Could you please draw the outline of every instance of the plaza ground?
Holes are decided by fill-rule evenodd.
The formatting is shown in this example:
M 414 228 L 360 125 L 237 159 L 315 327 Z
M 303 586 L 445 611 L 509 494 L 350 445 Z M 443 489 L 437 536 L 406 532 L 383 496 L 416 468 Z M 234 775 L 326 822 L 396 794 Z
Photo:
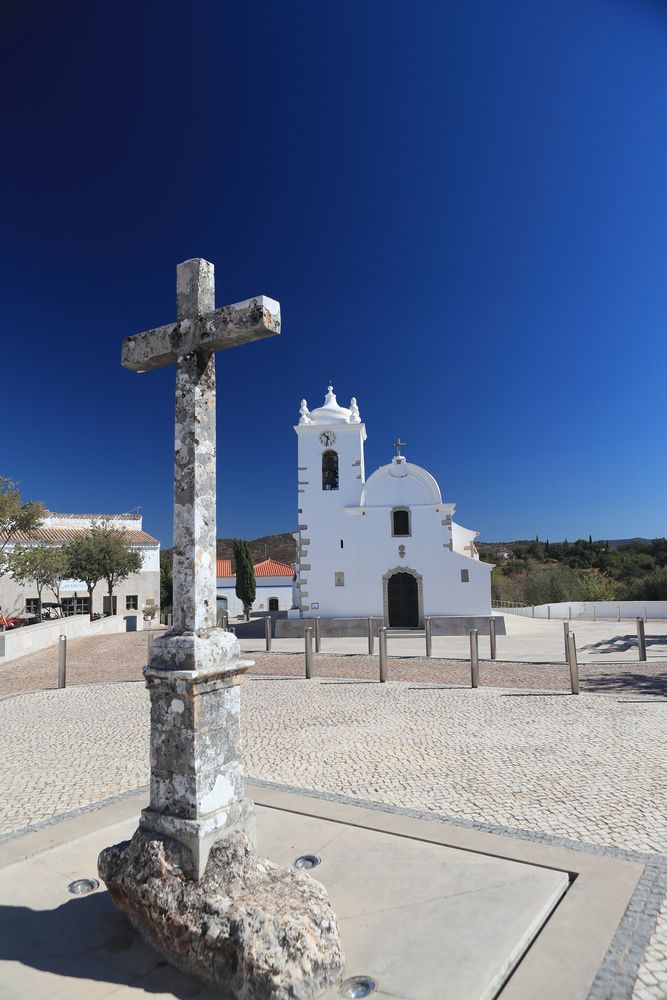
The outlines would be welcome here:
M 498 656 L 512 655 L 511 661 L 482 662 L 480 689 L 471 690 L 467 661 L 456 658 L 456 638 L 434 639 L 434 654 L 445 643 L 448 656 L 429 660 L 407 654 L 389 661 L 390 683 L 378 684 L 378 658 L 364 655 L 365 640 L 323 640 L 323 652 L 314 658 L 315 680 L 303 680 L 303 655 L 288 651 L 292 640 L 275 641 L 273 653 L 259 653 L 244 686 L 242 716 L 246 770 L 251 779 L 405 809 L 535 839 L 554 837 L 607 850 L 635 852 L 661 866 L 667 859 L 667 756 L 664 739 L 667 686 L 666 628 L 660 622 L 647 624 L 649 662 L 639 664 L 635 647 L 619 663 L 619 636 L 632 634 L 630 623 L 576 623 L 580 646 L 596 647 L 595 660 L 581 663 L 582 695 L 568 695 L 568 673 L 561 656 L 550 663 L 527 662 L 526 646 L 537 660 L 548 657 L 563 623 L 523 620 L 506 638 L 499 637 Z M 0 834 L 7 838 L 148 784 L 148 700 L 140 675 L 146 660 L 147 636 L 138 633 L 70 642 L 67 690 L 56 690 L 57 654 L 51 649 L 0 668 L 3 765 Z M 667 995 L 667 913 L 664 898 L 643 916 L 651 921 L 650 940 L 631 990 L 613 995 L 642 1000 L 663 1000 Z M 336 643 L 359 642 L 359 656 L 337 651 Z M 261 642 L 243 640 L 244 651 L 260 646 Z

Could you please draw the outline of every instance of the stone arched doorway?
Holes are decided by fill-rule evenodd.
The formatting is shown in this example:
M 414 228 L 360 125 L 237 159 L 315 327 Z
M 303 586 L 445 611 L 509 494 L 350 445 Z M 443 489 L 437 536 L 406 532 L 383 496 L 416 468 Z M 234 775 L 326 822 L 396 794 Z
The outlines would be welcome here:
M 386 575 L 384 580 L 385 600 L 385 619 L 390 628 L 416 628 L 420 625 L 421 617 L 421 578 L 413 571 L 398 569 Z

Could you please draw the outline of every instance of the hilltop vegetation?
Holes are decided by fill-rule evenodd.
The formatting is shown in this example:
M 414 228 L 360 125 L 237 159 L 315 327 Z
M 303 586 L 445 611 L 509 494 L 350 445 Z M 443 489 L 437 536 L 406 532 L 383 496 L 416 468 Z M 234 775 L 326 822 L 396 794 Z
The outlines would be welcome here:
M 666 538 L 619 541 L 594 541 L 589 537 L 588 541 L 580 539 L 574 542 L 524 541 L 500 544 L 480 543 L 480 558 L 497 564 L 492 575 L 492 594 L 495 601 L 517 602 L 528 605 L 562 601 L 626 600 L 667 600 L 667 542 Z M 501 552 L 507 552 L 509 557 L 503 558 Z
M 295 540 L 290 532 L 259 537 L 248 542 L 252 562 L 257 563 L 267 558 L 271 558 L 292 565 L 297 559 L 297 550 Z M 233 554 L 233 545 L 235 540 L 231 538 L 217 538 L 217 559 L 232 559 L 232 565 L 234 569 Z

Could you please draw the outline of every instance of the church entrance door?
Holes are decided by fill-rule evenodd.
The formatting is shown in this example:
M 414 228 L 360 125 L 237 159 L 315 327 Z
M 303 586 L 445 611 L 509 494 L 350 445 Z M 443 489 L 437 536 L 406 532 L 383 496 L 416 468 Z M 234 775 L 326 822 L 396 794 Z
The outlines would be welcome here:
M 403 572 L 399 572 L 392 575 L 387 582 L 387 599 L 389 628 L 416 628 L 419 624 L 418 582 L 413 575 Z

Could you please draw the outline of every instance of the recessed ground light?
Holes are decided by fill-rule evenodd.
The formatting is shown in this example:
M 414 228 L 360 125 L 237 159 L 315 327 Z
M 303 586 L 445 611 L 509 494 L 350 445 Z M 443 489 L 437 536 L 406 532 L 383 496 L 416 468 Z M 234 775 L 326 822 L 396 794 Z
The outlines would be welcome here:
M 294 867 L 298 869 L 312 869 L 321 863 L 321 859 L 317 855 L 311 854 L 298 856 L 294 863 Z
M 341 986 L 340 991 L 340 995 L 347 1000 L 356 1000 L 367 997 L 376 990 L 377 984 L 375 980 L 368 976 L 354 976 L 344 981 Z
M 82 878 L 72 881 L 68 886 L 68 888 L 71 893 L 79 895 L 87 894 L 96 890 L 99 886 L 99 882 L 95 879 Z

